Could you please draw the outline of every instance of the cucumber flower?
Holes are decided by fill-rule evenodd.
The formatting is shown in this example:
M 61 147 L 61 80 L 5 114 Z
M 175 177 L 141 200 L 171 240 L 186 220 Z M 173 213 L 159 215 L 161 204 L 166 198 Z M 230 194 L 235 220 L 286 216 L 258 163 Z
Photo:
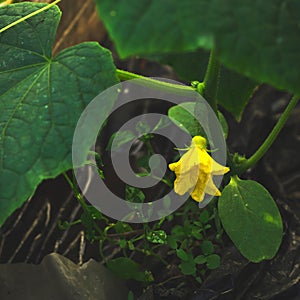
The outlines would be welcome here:
M 205 193 L 213 196 L 220 196 L 221 193 L 213 182 L 212 175 L 222 175 L 228 172 L 230 169 L 217 163 L 207 152 L 206 145 L 207 147 L 206 138 L 199 136 L 193 137 L 191 145 L 186 153 L 177 162 L 169 164 L 169 169 L 175 172 L 176 176 L 176 179 L 174 183 L 174 190 L 177 194 L 182 195 L 188 192 L 195 201 L 200 202 L 203 200 Z

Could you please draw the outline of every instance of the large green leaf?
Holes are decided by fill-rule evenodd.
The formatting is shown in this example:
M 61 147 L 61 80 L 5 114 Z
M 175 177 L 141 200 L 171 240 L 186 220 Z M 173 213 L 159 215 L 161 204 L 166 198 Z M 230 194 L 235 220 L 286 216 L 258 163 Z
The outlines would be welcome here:
M 96 43 L 85 43 L 66 49 L 53 58 L 52 53 L 52 47 L 61 13 L 57 6 L 53 7 L 7 30 L 0 34 L 0 109 L 1 113 L 0 122 L 0 226 L 7 217 L 28 198 L 32 195 L 38 184 L 45 178 L 52 178 L 72 167 L 71 158 L 71 152 L 73 133 L 78 119 L 85 106 L 101 91 L 116 83 L 115 70 L 109 51 L 101 47 Z M 0 28 L 44 6 L 44 4 L 22 3 L 0 8 Z M 99 114 L 99 118 L 104 117 L 113 103 L 103 104 L 103 109 Z
M 180 79 L 191 82 L 192 81 L 203 81 L 208 63 L 209 57 L 209 52 L 202 49 L 198 49 L 195 51 L 183 52 L 151 55 L 147 56 L 148 59 L 172 66 L 172 67 Z
M 274 201 L 268 191 L 261 185 L 255 181 L 247 180 L 241 180 L 237 177 L 233 177 L 230 182 L 223 191 L 218 203 L 219 214 L 224 228 L 226 232 L 243 255 L 252 262 L 259 262 L 265 259 L 270 259 L 274 257 L 281 243 L 283 226 L 279 211 Z
M 118 52 L 122 58 L 132 55 L 143 55 L 190 51 L 200 48 L 211 49 L 215 43 L 220 59 L 226 66 L 239 72 L 259 82 L 266 82 L 280 89 L 287 89 L 296 93 L 300 93 L 299 79 L 300 75 L 300 44 L 299 40 L 300 32 L 299 20 L 300 2 L 296 0 L 269 0 L 263 1 L 241 0 L 188 0 L 184 1 L 180 0 L 135 0 L 127 1 L 95 0 L 99 9 L 99 13 L 116 45 Z
M 218 98 L 218 103 L 222 106 L 228 111 L 234 115 L 237 120 L 240 120 L 244 109 L 249 100 L 252 95 L 257 84 L 252 80 L 246 77 L 228 69 L 222 66 L 220 76 L 220 82 L 217 96 Z

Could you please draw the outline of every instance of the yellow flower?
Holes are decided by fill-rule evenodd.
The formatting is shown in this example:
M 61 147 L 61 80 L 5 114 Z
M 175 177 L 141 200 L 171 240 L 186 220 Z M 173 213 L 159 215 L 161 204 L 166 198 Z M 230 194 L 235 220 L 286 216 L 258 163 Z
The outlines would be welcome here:
M 220 196 L 221 193 L 213 182 L 212 175 L 222 175 L 228 172 L 231 169 L 218 163 L 207 153 L 206 146 L 207 146 L 205 137 L 195 136 L 192 140 L 191 145 L 186 153 L 177 162 L 169 164 L 169 169 L 175 172 L 176 176 L 176 179 L 174 183 L 174 190 L 177 194 L 182 195 L 188 192 L 195 201 L 199 202 L 203 200 L 205 193 L 215 196 Z

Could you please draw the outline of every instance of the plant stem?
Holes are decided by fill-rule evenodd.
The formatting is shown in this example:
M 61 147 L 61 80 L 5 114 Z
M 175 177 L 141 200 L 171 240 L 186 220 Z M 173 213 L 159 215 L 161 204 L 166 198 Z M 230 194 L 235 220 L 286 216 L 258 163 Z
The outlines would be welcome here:
M 294 95 L 287 106 L 269 135 L 263 143 L 253 155 L 248 159 L 241 163 L 241 165 L 237 167 L 236 172 L 236 174 L 240 174 L 242 173 L 251 167 L 259 161 L 272 145 L 276 138 L 288 119 L 290 115 L 292 110 L 296 105 L 300 97 L 300 95 Z
M 203 83 L 197 90 L 205 99 L 209 104 L 215 113 L 218 118 L 217 105 L 217 95 L 219 83 L 220 75 L 221 64 L 216 57 L 216 51 L 214 47 L 211 51 L 207 68 Z M 201 113 L 202 109 L 201 108 L 202 104 L 200 101 L 196 100 L 194 112 L 197 120 L 201 119 L 202 119 Z M 196 120 L 195 125 L 195 129 L 198 135 L 201 135 L 202 130 L 200 124 Z
M 81 195 L 78 191 L 76 187 L 72 181 L 69 177 L 66 172 L 63 172 L 63 175 L 67 181 L 73 191 L 75 196 L 84 210 L 87 211 L 88 211 L 88 206 L 85 202 Z
M 75 185 L 69 177 L 66 172 L 63 172 L 63 174 L 65 178 L 69 184 L 74 193 L 75 196 L 84 211 L 85 212 L 89 214 L 92 220 L 93 224 L 93 226 L 100 236 L 102 240 L 103 238 L 104 240 L 103 230 L 97 225 L 95 221 L 92 217 L 89 210 L 89 207 L 84 200 L 82 196 Z
M 147 84 L 157 88 L 161 88 L 161 89 L 176 93 L 184 93 L 189 92 L 197 90 L 196 89 L 190 86 L 183 85 L 170 83 L 171 82 L 166 82 L 155 79 L 154 79 L 140 75 L 126 71 L 118 69 L 116 71 L 116 75 L 117 75 L 119 79 L 123 81 L 133 79 L 141 79 Z
M 221 65 L 221 64 L 217 59 L 216 53 L 216 49 L 214 47 L 211 51 L 207 68 L 204 80 L 204 83 L 203 96 L 210 105 L 216 114 L 217 114 L 217 96 L 219 84 Z
M 0 29 L 0 33 L 1 33 L 18 24 L 40 13 L 48 9 L 56 4 L 62 0 L 55 0 L 55 1 L 33 12 L 15 21 Z

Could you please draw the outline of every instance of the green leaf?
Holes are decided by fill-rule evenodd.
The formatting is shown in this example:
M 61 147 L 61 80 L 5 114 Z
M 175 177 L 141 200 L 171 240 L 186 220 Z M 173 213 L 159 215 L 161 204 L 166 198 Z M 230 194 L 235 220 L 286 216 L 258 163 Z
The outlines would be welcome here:
M 127 296 L 127 300 L 134 300 L 134 295 L 132 291 L 129 291 Z
M 207 257 L 203 255 L 198 255 L 198 256 L 194 258 L 194 262 L 197 264 L 202 264 L 206 263 L 207 259 Z
M 127 223 L 126 223 L 119 221 L 118 221 L 113 228 L 114 228 L 115 232 L 119 234 L 119 233 L 123 233 L 128 232 L 133 230 L 131 226 Z
M 177 248 L 177 244 L 176 239 L 172 236 L 168 236 L 167 239 L 167 244 L 171 247 L 169 248 L 175 249 Z
M 136 127 L 136 131 L 141 135 L 148 134 L 146 133 L 150 132 L 150 127 L 148 123 L 143 121 L 139 121 L 138 123 L 137 121 Z
M 196 273 L 196 266 L 194 262 L 189 260 L 190 261 L 184 261 L 180 263 L 179 267 L 184 275 L 192 275 Z
M 73 133 L 80 114 L 88 103 L 99 93 L 117 82 L 115 71 L 110 52 L 95 43 L 83 43 L 64 50 L 55 57 L 52 57 L 52 47 L 61 13 L 56 5 L 49 9 L 5 31 L 0 34 L 0 52 L 2 53 L 0 67 L 0 109 L 1 113 L 0 126 L 0 225 L 4 223 L 7 217 L 27 199 L 33 194 L 37 186 L 43 179 L 56 177 L 62 172 L 72 168 L 71 155 Z M 26 2 L 0 7 L 0 28 L 46 5 Z M 99 118 L 105 118 L 114 102 L 103 103 L 103 109 L 99 114 Z M 83 145 L 89 145 L 83 141 Z
M 174 239 L 177 239 L 175 240 L 180 241 L 184 239 L 185 237 L 186 239 L 186 234 L 184 229 L 183 227 L 179 225 L 176 225 L 172 228 L 171 233 Z
M 240 121 L 243 111 L 245 107 L 253 93 L 257 85 L 258 84 L 248 78 L 226 68 L 222 67 L 221 69 L 219 86 L 217 95 L 218 103 L 231 113 L 232 113 L 237 120 Z
M 134 251 L 135 249 L 135 247 L 132 241 L 130 240 L 128 240 L 128 246 L 129 250 Z
M 165 231 L 163 230 L 154 230 L 156 231 L 151 231 L 146 234 L 146 239 L 152 243 L 157 244 L 165 244 L 167 240 L 167 235 Z
M 204 283 L 203 282 L 202 278 L 200 276 L 196 276 L 198 277 L 195 277 L 196 281 L 200 284 Z
M 145 282 L 147 282 L 147 276 L 144 271 L 143 273 L 140 269 L 140 267 L 137 263 L 130 259 L 125 257 L 118 257 L 120 258 L 113 259 L 107 262 L 107 267 L 113 272 L 120 277 L 124 279 L 134 279 L 138 281 Z
M 194 111 L 195 103 L 193 102 L 187 102 L 171 107 L 168 111 L 168 115 L 171 120 L 175 124 L 180 128 L 188 133 L 193 136 L 197 135 L 198 133 L 195 128 L 196 120 L 190 112 Z
M 249 180 L 241 180 L 236 177 L 232 177 L 230 182 L 224 189 L 218 203 L 219 215 L 225 230 L 241 253 L 248 259 L 253 262 L 259 262 L 265 259 L 270 259 L 274 257 L 281 243 L 283 227 L 280 214 L 276 204 L 267 190 L 257 182 Z
M 202 242 L 201 247 L 203 254 L 206 255 L 212 254 L 214 251 L 214 247 L 212 242 L 210 241 L 206 240 Z
M 72 225 L 73 224 L 67 221 L 63 221 L 59 220 L 58 224 L 58 228 L 61 230 L 65 230 L 69 229 Z
M 295 93 L 300 93 L 299 79 L 300 75 L 300 43 L 298 42 L 300 34 L 299 19 L 300 2 L 296 0 L 272 0 L 262 1 L 214 0 L 210 1 L 202 0 L 172 0 L 163 1 L 157 0 L 149 1 L 131 0 L 130 5 L 125 1 L 95 0 L 101 17 L 112 39 L 115 43 L 119 54 L 123 58 L 133 55 L 144 55 L 193 51 L 199 48 L 212 49 L 215 43 L 220 60 L 228 67 L 258 82 L 266 82 L 280 89 L 287 89 Z
M 200 232 L 200 228 L 195 226 L 195 227 L 192 228 L 191 235 L 195 238 L 199 240 L 203 240 L 203 236 Z
M 189 257 L 187 253 L 181 248 L 179 249 L 176 250 L 176 251 L 178 258 L 179 258 L 184 261 L 188 261 L 189 259 Z
M 182 249 L 179 249 L 175 251 L 177 251 L 177 255 L 182 261 L 179 265 L 179 267 L 184 275 L 192 275 L 196 273 L 196 265 L 192 254 L 190 251 L 186 252 Z
M 143 203 L 145 199 L 145 196 L 143 192 L 138 188 L 132 186 L 126 185 L 125 196 L 126 201 L 134 202 L 139 203 Z
M 80 219 L 82 223 L 85 227 L 86 228 L 87 238 L 91 240 L 94 240 L 95 236 L 94 221 L 94 220 L 89 212 L 85 211 L 81 214 Z
M 122 239 L 119 241 L 119 244 L 122 249 L 126 248 L 127 244 L 127 241 Z
M 199 81 L 203 80 L 205 75 L 209 57 L 209 52 L 202 49 L 198 49 L 195 51 L 183 52 L 163 54 L 152 55 L 148 55 L 146 58 L 150 60 L 156 61 L 160 63 L 170 65 L 178 75 L 180 79 L 191 82 L 195 80 Z
M 193 102 L 186 102 L 172 107 L 168 110 L 168 115 L 171 121 L 178 126 L 178 127 L 187 132 L 192 136 L 199 135 L 205 136 L 205 131 L 201 128 L 200 127 L 201 132 L 199 133 L 196 128 L 195 125 L 197 121 L 196 120 L 190 112 L 194 112 L 195 107 L 195 103 Z M 223 130 L 224 136 L 226 139 L 228 132 L 228 125 L 225 118 L 221 112 L 218 112 L 218 116 L 220 121 L 220 124 Z
M 171 122 L 170 121 L 168 117 L 164 116 L 162 117 L 161 117 L 157 124 L 156 124 L 152 130 L 153 133 L 158 130 L 166 127 L 170 125 Z
M 126 131 L 118 131 L 111 135 L 110 139 L 106 148 L 106 150 L 110 151 L 111 150 L 113 151 L 118 149 L 123 145 L 129 142 L 134 140 L 136 137 L 136 136 L 133 132 L 129 130 L 124 130 Z
M 204 210 L 204 211 L 200 213 L 199 218 L 199 220 L 202 221 L 200 222 L 204 224 L 208 223 L 210 216 L 208 211 L 206 210 Z
M 220 265 L 220 256 L 216 254 L 213 254 L 206 257 L 206 264 L 207 268 L 211 270 L 214 269 L 218 268 Z

